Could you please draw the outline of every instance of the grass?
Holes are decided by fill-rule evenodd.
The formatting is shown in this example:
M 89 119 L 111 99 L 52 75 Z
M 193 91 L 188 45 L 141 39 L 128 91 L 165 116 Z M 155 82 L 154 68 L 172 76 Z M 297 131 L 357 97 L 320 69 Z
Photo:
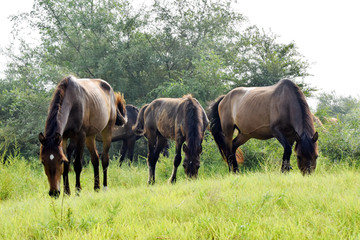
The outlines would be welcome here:
M 109 190 L 97 192 L 93 191 L 93 172 L 91 167 L 84 168 L 81 178 L 83 189 L 80 195 L 63 196 L 55 200 L 47 196 L 48 186 L 46 177 L 38 163 L 29 163 L 25 161 L 16 161 L 8 166 L 0 166 L 0 239 L 184 239 L 360 239 L 360 173 L 355 169 L 341 166 L 330 171 L 320 162 L 316 173 L 308 177 L 303 177 L 297 169 L 285 175 L 275 171 L 245 172 L 237 175 L 227 174 L 225 165 L 217 174 L 206 174 L 206 164 L 201 165 L 203 169 L 197 181 L 186 180 L 182 168 L 179 168 L 178 182 L 174 185 L 167 184 L 167 179 L 171 171 L 171 161 L 163 157 L 157 167 L 157 183 L 153 186 L 147 186 L 147 168 L 143 163 L 130 168 L 125 165 L 121 169 L 113 161 L 109 170 Z M 70 174 L 70 185 L 74 186 L 74 173 Z

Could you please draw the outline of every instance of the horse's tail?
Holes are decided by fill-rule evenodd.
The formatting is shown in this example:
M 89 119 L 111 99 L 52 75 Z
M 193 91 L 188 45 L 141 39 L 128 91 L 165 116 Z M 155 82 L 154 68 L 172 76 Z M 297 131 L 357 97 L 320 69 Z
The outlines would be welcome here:
M 222 130 L 219 114 L 218 109 L 219 104 L 224 97 L 225 96 L 220 96 L 217 100 L 210 105 L 208 109 L 208 116 L 210 123 L 209 127 L 212 134 L 217 145 L 224 160 L 226 160 L 225 154 L 224 153 L 225 145 L 224 136 Z
M 125 125 L 127 121 L 126 114 L 126 103 L 124 97 L 124 95 L 119 92 L 115 92 L 114 94 L 115 98 L 115 102 L 117 110 L 116 112 L 117 112 L 116 116 L 116 120 L 115 124 L 119 126 Z
M 143 135 L 144 133 L 144 113 L 147 108 L 149 104 L 145 104 L 140 110 L 135 124 L 132 129 L 133 131 L 136 135 Z

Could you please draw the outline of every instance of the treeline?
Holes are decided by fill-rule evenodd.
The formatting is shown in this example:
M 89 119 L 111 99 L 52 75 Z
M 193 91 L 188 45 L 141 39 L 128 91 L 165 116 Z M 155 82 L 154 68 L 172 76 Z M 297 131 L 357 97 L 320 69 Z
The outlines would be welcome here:
M 32 11 L 11 17 L 15 28 L 13 34 L 20 51 L 14 51 L 11 45 L 6 52 L 9 60 L 4 77 L 0 82 L 0 157 L 17 146 L 25 157 L 37 157 L 39 144 L 36 136 L 43 130 L 53 87 L 64 77 L 71 74 L 81 78 L 101 78 L 109 82 L 115 90 L 124 93 L 127 103 L 139 106 L 158 97 L 180 97 L 189 92 L 205 106 L 211 100 L 237 86 L 258 86 L 271 85 L 283 78 L 295 79 L 306 94 L 310 95 L 314 89 L 302 82 L 303 78 L 309 75 L 308 70 L 309 64 L 298 51 L 295 43 L 279 43 L 275 34 L 264 31 L 250 24 L 241 13 L 234 11 L 233 2 L 229 0 L 206 0 L 196 1 L 190 0 L 160 1 L 156 0 L 140 8 L 132 5 L 132 1 L 122 0 L 35 0 Z M 36 45 L 29 42 L 29 28 L 39 41 Z

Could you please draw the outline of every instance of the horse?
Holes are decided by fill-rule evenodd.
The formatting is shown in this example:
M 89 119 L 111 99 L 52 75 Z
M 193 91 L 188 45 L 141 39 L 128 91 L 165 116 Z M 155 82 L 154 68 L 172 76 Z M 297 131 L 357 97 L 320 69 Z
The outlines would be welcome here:
M 53 197 L 58 197 L 60 193 L 60 188 L 61 176 L 63 174 L 64 192 L 70 196 L 70 191 L 68 175 L 70 163 L 70 158 L 73 151 L 75 151 L 74 169 L 76 174 L 76 183 L 75 185 L 77 192 L 81 192 L 80 176 L 82 169 L 82 165 L 81 161 L 83 154 L 84 146 L 86 145 L 91 155 L 91 160 L 94 170 L 94 188 L 97 192 L 100 188 L 99 171 L 99 156 L 96 149 L 95 138 L 98 133 L 101 133 L 103 144 L 102 164 L 103 170 L 103 185 L 105 190 L 107 187 L 107 170 L 109 163 L 109 157 L 108 153 L 110 147 L 112 132 L 114 125 L 122 125 L 126 123 L 126 118 L 125 101 L 123 97 L 120 93 L 114 93 L 112 88 L 106 81 L 99 79 L 78 79 L 72 76 L 69 76 L 60 81 L 56 87 L 49 107 L 48 114 L 45 126 L 45 134 L 40 133 L 38 137 L 41 144 L 40 149 L 40 159 L 48 179 L 50 188 L 49 195 Z M 67 147 L 67 139 L 70 139 L 70 143 Z
M 292 168 L 290 164 L 290 158 L 292 151 L 292 146 L 296 141 L 295 150 L 297 157 L 297 163 L 299 168 L 303 175 L 309 174 L 315 170 L 316 166 L 316 160 L 318 156 L 318 149 L 317 145 L 318 135 L 315 131 L 311 113 L 304 95 L 296 84 L 287 79 L 283 79 L 276 84 L 272 86 L 248 88 L 242 87 L 235 88 L 225 95 L 221 96 L 209 106 L 208 113 L 210 121 L 210 130 L 223 158 L 227 163 L 229 167 L 229 171 L 238 172 L 238 165 L 235 159 L 235 150 L 240 146 L 252 138 L 263 140 L 269 139 L 275 137 L 284 148 L 283 159 L 281 170 L 283 172 L 287 172 Z M 239 132 L 233 140 L 233 134 L 235 129 Z
M 208 125 L 208 119 L 205 111 L 197 100 L 190 95 L 186 95 L 181 98 L 160 98 L 156 99 L 149 104 L 144 105 L 140 110 L 136 123 L 132 130 L 138 135 L 146 135 L 148 142 L 148 151 L 147 162 L 149 169 L 149 173 L 148 184 L 155 184 L 155 169 L 159 154 L 166 144 L 168 139 L 176 140 L 176 152 L 172 174 L 169 180 L 170 183 L 176 183 L 176 177 L 177 169 L 180 164 L 182 159 L 181 154 L 181 147 L 185 154 L 183 165 L 187 177 L 192 178 L 196 178 L 198 174 L 198 170 L 200 166 L 200 155 L 202 151 L 202 142 L 204 137 L 204 133 Z
M 129 104 L 124 108 L 126 108 L 126 112 L 127 122 L 122 126 L 115 126 L 112 132 L 112 137 L 111 142 L 123 141 L 122 147 L 120 153 L 121 151 L 121 156 L 119 161 L 119 165 L 121 166 L 125 158 L 127 152 L 128 157 L 131 163 L 133 160 L 133 158 L 135 143 L 142 136 L 138 136 L 133 132 L 132 128 L 136 121 L 139 110 L 134 106 Z M 102 137 L 99 133 L 96 137 L 96 141 L 102 142 Z
M 135 142 L 142 137 L 135 134 L 132 128 L 136 122 L 139 110 L 138 108 L 130 104 L 126 105 L 126 111 L 127 123 L 122 126 L 115 126 L 112 133 L 112 142 L 123 141 L 120 153 L 119 166 L 121 166 L 127 154 L 130 161 L 129 165 L 133 162 L 133 158 L 135 145 Z M 163 150 L 163 156 L 169 156 L 168 151 L 169 145 L 166 145 Z M 96 140 L 100 142 L 103 140 L 100 134 L 96 135 Z

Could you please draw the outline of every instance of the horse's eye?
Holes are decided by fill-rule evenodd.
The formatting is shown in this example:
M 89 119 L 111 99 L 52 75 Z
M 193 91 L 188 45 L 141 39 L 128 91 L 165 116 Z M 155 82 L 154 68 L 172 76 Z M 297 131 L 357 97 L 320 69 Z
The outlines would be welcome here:
M 64 159 L 61 159 L 60 163 L 62 164 L 66 161 Z

